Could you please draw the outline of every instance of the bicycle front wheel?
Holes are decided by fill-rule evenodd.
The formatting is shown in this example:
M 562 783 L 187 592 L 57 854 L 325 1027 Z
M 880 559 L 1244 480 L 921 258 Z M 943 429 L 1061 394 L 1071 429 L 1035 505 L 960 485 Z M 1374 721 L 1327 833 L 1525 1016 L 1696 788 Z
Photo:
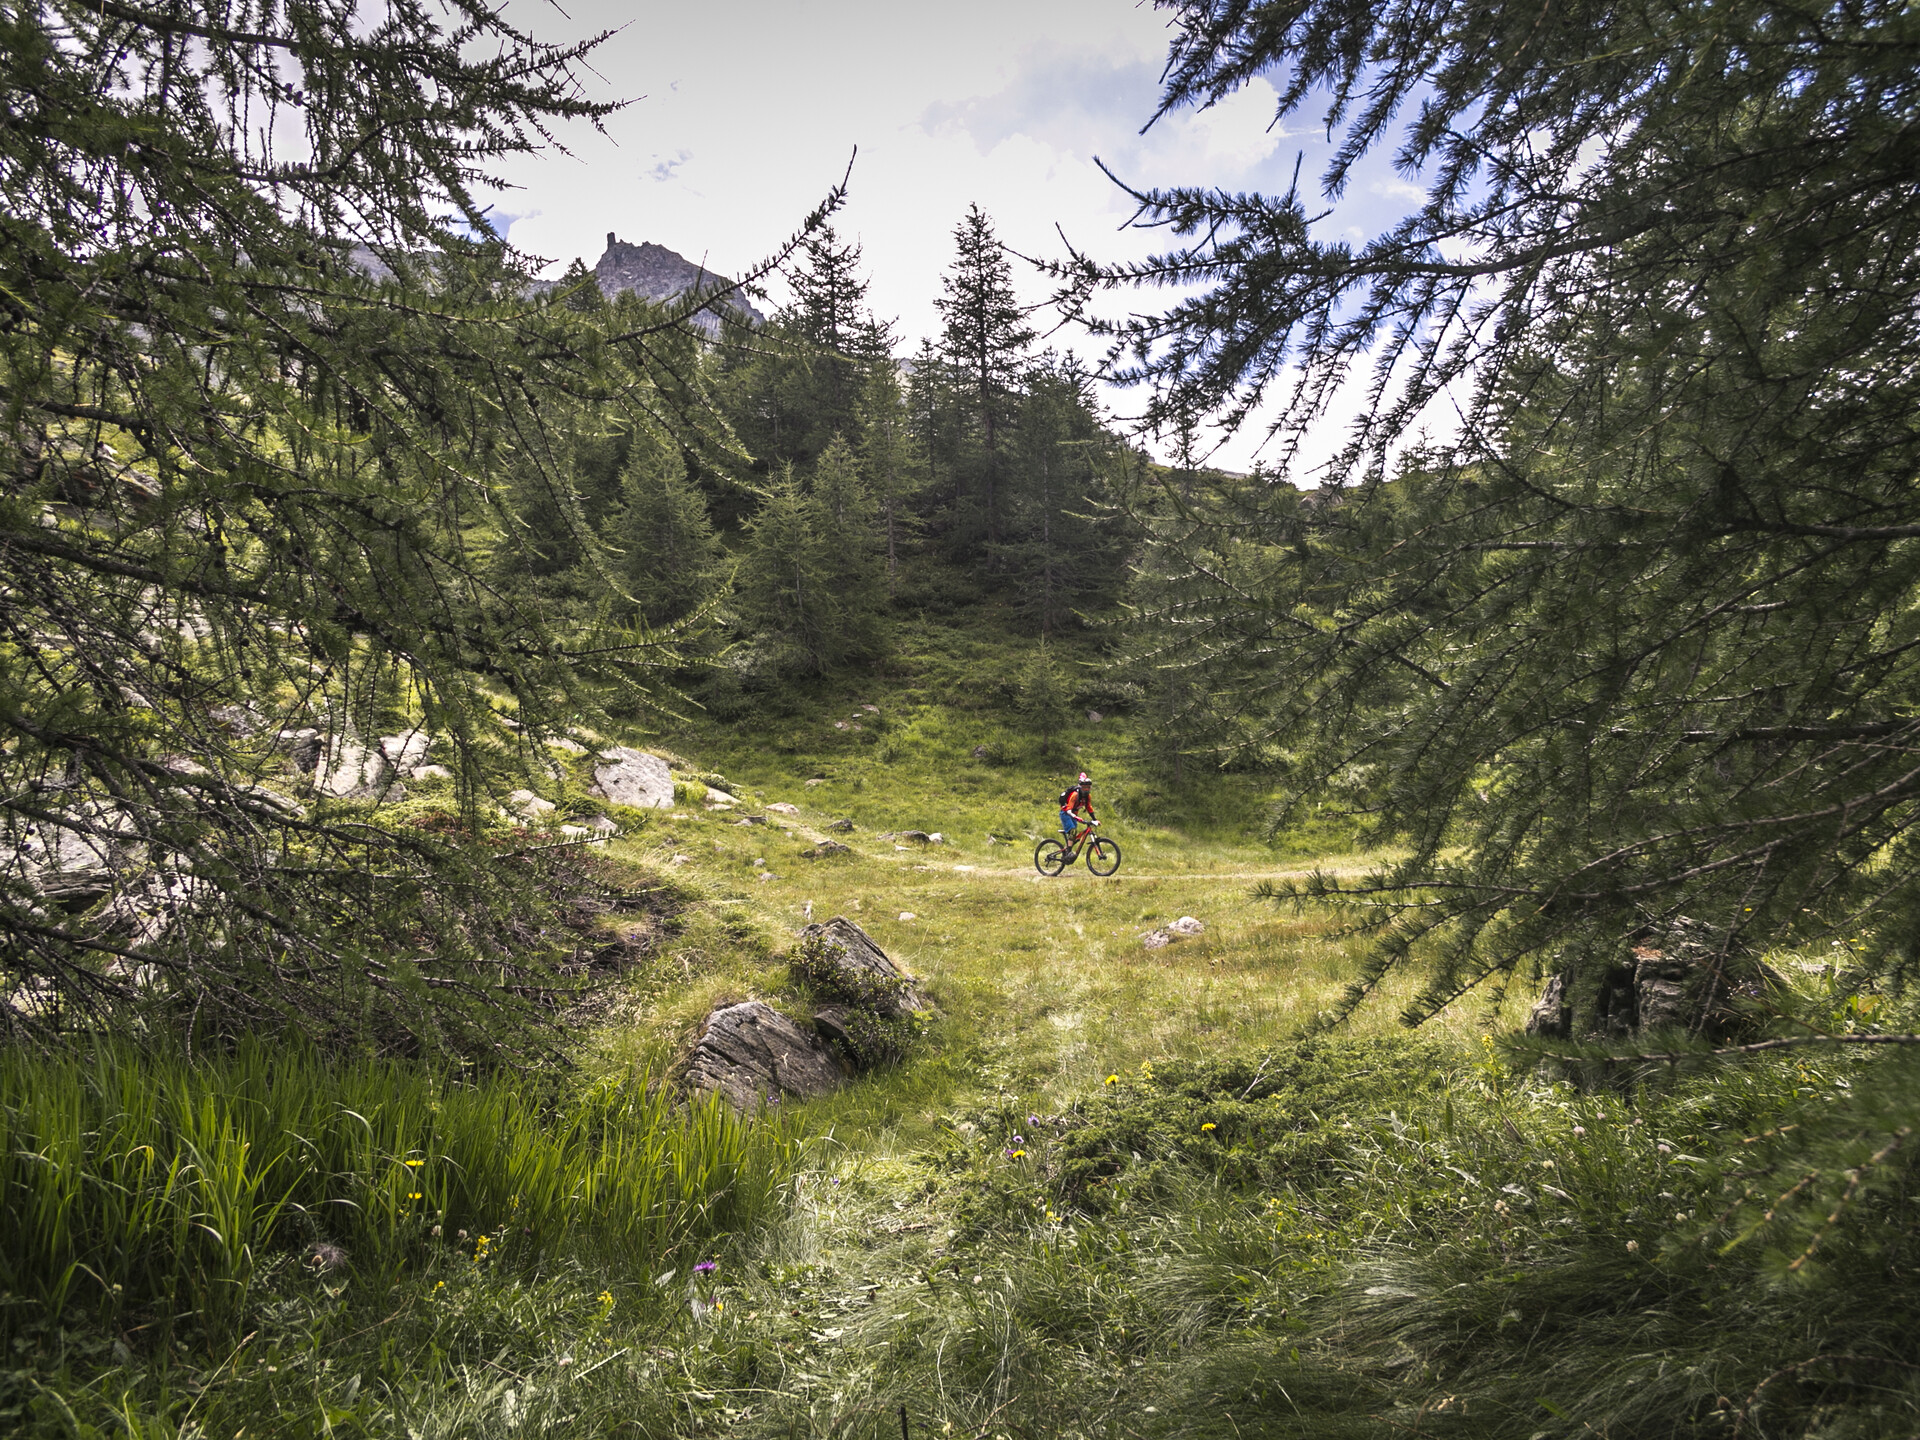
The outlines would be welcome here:
M 1093 839 L 1088 849 L 1086 862 L 1089 870 L 1097 876 L 1106 877 L 1115 873 L 1121 864 L 1121 851 L 1117 842 L 1104 837 Z
M 1071 856 L 1066 846 L 1057 840 L 1047 839 L 1038 842 L 1035 853 L 1036 870 L 1045 875 L 1058 876 L 1069 863 Z

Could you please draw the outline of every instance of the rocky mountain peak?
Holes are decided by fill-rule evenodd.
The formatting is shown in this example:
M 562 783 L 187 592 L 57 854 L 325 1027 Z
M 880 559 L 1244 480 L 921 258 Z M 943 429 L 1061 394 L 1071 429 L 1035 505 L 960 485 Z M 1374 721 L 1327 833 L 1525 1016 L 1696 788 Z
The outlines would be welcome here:
M 608 232 L 606 249 L 593 268 L 601 292 L 610 297 L 624 290 L 657 302 L 672 300 L 702 285 L 710 285 L 723 278 L 663 246 L 650 242 L 633 244 L 620 239 L 614 232 Z M 765 318 L 745 297 L 737 293 L 718 303 L 760 324 Z M 698 322 L 708 329 L 706 315 Z

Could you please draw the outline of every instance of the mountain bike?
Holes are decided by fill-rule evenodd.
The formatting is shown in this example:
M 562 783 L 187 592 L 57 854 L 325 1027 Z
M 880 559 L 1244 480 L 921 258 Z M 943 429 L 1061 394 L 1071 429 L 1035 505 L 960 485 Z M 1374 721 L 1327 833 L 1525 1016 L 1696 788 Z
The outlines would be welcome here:
M 1054 838 L 1043 839 L 1038 843 L 1035 853 L 1035 866 L 1043 875 L 1058 876 L 1084 854 L 1088 869 L 1097 876 L 1110 876 L 1116 872 L 1121 862 L 1121 851 L 1117 842 L 1094 834 L 1099 821 L 1091 821 L 1081 826 L 1070 844 Z

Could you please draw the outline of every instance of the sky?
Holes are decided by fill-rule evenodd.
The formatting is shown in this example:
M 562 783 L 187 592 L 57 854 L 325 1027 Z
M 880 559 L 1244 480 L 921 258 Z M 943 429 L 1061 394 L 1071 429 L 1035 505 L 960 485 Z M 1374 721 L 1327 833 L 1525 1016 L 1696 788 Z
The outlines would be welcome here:
M 517 158 L 501 172 L 510 187 L 493 197 L 496 225 L 519 250 L 551 260 L 554 275 L 576 256 L 592 266 L 611 231 L 629 243 L 656 242 L 723 273 L 738 273 L 773 251 L 852 165 L 849 201 L 833 224 L 862 247 L 874 312 L 895 321 L 907 351 L 939 328 L 940 276 L 954 255 L 953 229 L 970 204 L 980 204 L 1009 248 L 1034 257 L 1063 255 L 1062 235 L 1099 259 L 1135 258 L 1157 249 L 1154 233 L 1125 228 L 1134 205 L 1094 161 L 1136 186 L 1194 184 L 1282 193 L 1304 151 L 1303 181 L 1325 163 L 1327 139 L 1302 116 L 1274 124 L 1274 91 L 1263 78 L 1210 111 L 1174 114 L 1140 134 L 1153 113 L 1170 36 L 1167 13 L 1131 0 L 978 0 L 966 5 L 837 0 L 708 0 L 700 5 L 594 0 L 510 0 L 507 16 L 545 41 L 616 31 L 594 54 L 589 84 L 598 97 L 631 101 L 597 133 L 583 125 L 558 132 L 564 150 Z M 1359 239 L 1393 222 L 1420 193 L 1382 161 L 1363 170 L 1326 226 Z M 1224 443 L 1213 463 L 1251 469 L 1261 438 L 1257 425 Z M 1045 300 L 1048 282 L 1016 260 L 1015 285 L 1031 304 Z M 1098 344 L 1066 330 L 1048 342 L 1093 358 Z M 1111 391 L 1108 404 L 1122 417 L 1135 399 Z M 1033 317 L 1043 332 L 1057 321 L 1049 312 Z

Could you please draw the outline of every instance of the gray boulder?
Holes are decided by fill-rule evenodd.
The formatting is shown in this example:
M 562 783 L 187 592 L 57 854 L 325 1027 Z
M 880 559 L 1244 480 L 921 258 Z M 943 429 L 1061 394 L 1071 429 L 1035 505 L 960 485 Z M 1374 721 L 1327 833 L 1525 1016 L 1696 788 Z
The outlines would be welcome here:
M 69 810 L 61 823 L 43 822 L 31 824 L 10 836 L 10 852 L 0 856 L 0 868 L 20 878 L 37 896 L 57 902 L 105 895 L 114 889 L 117 876 L 136 868 L 137 831 L 130 818 L 116 806 L 102 801 L 85 801 Z
M 423 731 L 414 730 L 401 735 L 381 737 L 376 744 L 383 759 L 396 771 L 404 773 L 423 765 L 426 761 L 432 738 Z
M 834 1092 L 848 1075 L 825 1041 L 761 1002 L 751 1001 L 718 1008 L 708 1016 L 682 1071 L 686 1086 L 697 1092 L 723 1095 L 736 1111 L 751 1112 L 782 1097 L 813 1098 Z
M 383 797 L 395 776 L 394 769 L 377 746 L 367 746 L 352 730 L 345 730 L 331 737 L 315 773 L 313 786 L 320 794 L 337 798 L 376 799 Z
M 848 971 L 904 983 L 890 989 L 888 996 L 873 1007 L 877 1014 L 893 1020 L 929 1008 L 926 1000 L 917 993 L 915 978 L 901 970 L 859 925 L 845 917 L 837 916 L 829 921 L 807 925 L 800 933 L 803 941 L 816 938 L 822 941 L 825 954 L 839 967 Z
M 674 799 L 674 788 L 669 766 L 660 757 L 627 747 L 614 747 L 600 752 L 594 767 L 594 780 L 591 793 L 612 803 L 641 808 L 671 809 Z
M 1528 1033 L 1553 1038 L 1577 1037 L 1603 1041 L 1626 1039 L 1649 1031 L 1675 1030 L 1717 1041 L 1736 1033 L 1744 1023 L 1737 1000 L 1783 983 L 1778 975 L 1736 945 L 1730 946 L 1726 933 L 1705 922 L 1682 916 L 1642 933 L 1623 959 L 1606 967 L 1594 981 L 1573 985 L 1567 972 L 1551 978 L 1525 1024 Z

